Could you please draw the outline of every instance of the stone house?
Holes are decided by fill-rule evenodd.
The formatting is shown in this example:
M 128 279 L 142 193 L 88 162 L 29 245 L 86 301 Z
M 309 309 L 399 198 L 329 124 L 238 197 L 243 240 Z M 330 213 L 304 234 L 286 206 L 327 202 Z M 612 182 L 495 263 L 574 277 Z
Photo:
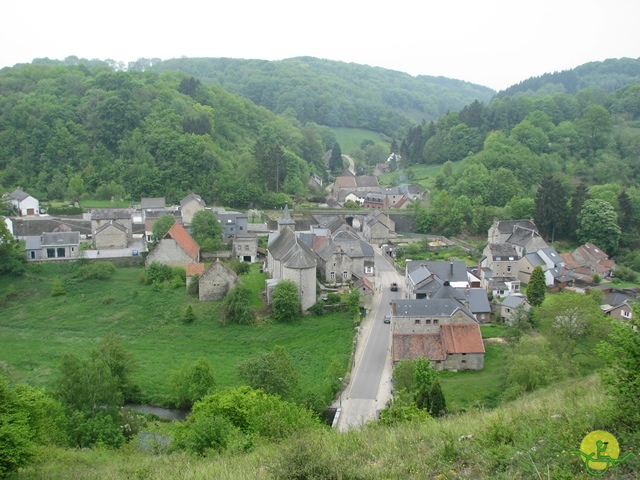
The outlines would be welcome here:
M 381 193 L 369 192 L 364 197 L 363 207 L 366 209 L 372 209 L 379 210 L 388 209 L 389 207 L 387 196 Z
M 616 266 L 614 261 L 609 259 L 608 255 L 592 243 L 587 243 L 573 250 L 571 255 L 577 264 L 588 269 L 592 275 L 596 273 L 602 278 L 610 277 L 612 272 Z
M 455 299 L 447 299 L 417 300 L 396 300 L 391 303 L 392 331 L 392 358 L 394 363 L 404 360 L 411 360 L 421 357 L 428 358 L 437 370 L 481 370 L 484 365 L 484 347 L 478 323 L 474 319 L 472 314 L 465 306 Z
M 199 277 L 199 299 L 202 301 L 215 301 L 223 299 L 231 288 L 233 288 L 239 281 L 236 273 L 227 267 L 218 259 Z
M 175 223 L 162 239 L 157 243 L 153 249 L 148 255 L 145 261 L 146 268 L 154 261 L 165 265 L 183 267 L 190 263 L 199 263 L 200 259 L 200 247 L 186 231 L 181 224 Z
M 547 287 L 553 287 L 556 282 L 556 278 L 563 276 L 564 272 L 565 261 L 556 250 L 551 247 L 546 247 L 527 253 L 519 259 L 518 278 L 522 283 L 528 284 L 531 274 L 536 266 L 540 266 L 545 274 L 545 278 Z
M 182 221 L 184 225 L 191 225 L 194 214 L 200 211 L 205 211 L 206 204 L 202 198 L 198 195 L 192 192 L 180 201 L 180 206 Z
M 604 303 L 600 305 L 601 310 L 607 315 L 620 320 L 630 321 L 633 317 L 632 303 L 637 302 L 637 298 L 627 294 L 612 290 L 608 293 L 605 294 L 603 301 Z
M 111 220 L 107 223 L 105 223 L 98 227 L 93 233 L 93 239 L 96 249 L 124 249 L 128 247 L 130 234 L 127 228 L 120 223 L 114 220 Z
M 298 289 L 301 301 L 301 309 L 306 310 L 316 303 L 316 278 L 317 256 L 305 243 L 298 238 L 293 230 L 287 224 L 282 230 L 277 237 L 270 242 L 267 251 L 267 270 L 272 280 L 280 279 L 292 281 Z
M 315 252 L 318 258 L 318 275 L 328 284 L 343 284 L 375 274 L 374 267 L 375 263 L 373 249 L 370 245 L 348 232 L 341 232 L 321 243 Z
M 133 238 L 133 223 L 131 211 L 127 209 L 96 209 L 91 211 L 91 233 L 95 236 L 98 230 L 105 225 L 117 223 L 123 227 L 127 232 L 127 245 L 130 244 Z
M 39 201 L 34 197 L 20 189 L 16 189 L 7 195 L 8 196 L 14 209 L 22 216 L 33 215 L 39 214 Z
M 360 302 L 361 306 L 367 308 L 371 308 L 372 305 L 375 286 L 368 278 L 364 277 L 357 280 L 354 284 L 354 288 L 358 289 L 360 296 Z
M 235 258 L 242 261 L 253 263 L 256 261 L 258 253 L 258 239 L 257 234 L 245 234 L 243 235 L 236 235 L 233 239 L 233 250 Z
M 507 295 L 504 299 L 500 305 L 500 315 L 501 321 L 508 323 L 516 310 L 519 306 L 528 312 L 532 307 L 523 295 Z
M 522 229 L 535 232 L 537 235 L 538 229 L 532 220 L 520 219 L 522 220 L 515 220 L 495 221 L 489 229 L 488 232 L 488 244 L 501 244 L 508 243 L 508 240 L 518 229 Z
M 375 210 L 365 217 L 362 226 L 363 237 L 368 243 L 377 244 L 387 242 L 392 239 L 396 238 L 395 223 L 389 216 L 378 210 Z
M 460 288 L 464 289 L 470 287 L 466 264 L 462 261 L 415 261 L 407 260 L 405 266 L 405 290 L 408 294 L 410 298 L 423 299 L 431 297 L 433 293 L 439 290 L 445 282 L 455 288 Z
M 488 244 L 483 251 L 479 266 L 479 272 L 483 268 L 490 268 L 494 277 L 517 277 L 518 271 L 518 263 L 520 258 L 514 246 L 507 244 Z
M 26 255 L 28 260 L 39 260 L 41 259 L 50 260 L 75 257 L 79 254 L 80 236 L 80 232 L 51 232 L 49 233 L 44 233 L 40 236 L 32 236 L 26 237 L 25 246 Z

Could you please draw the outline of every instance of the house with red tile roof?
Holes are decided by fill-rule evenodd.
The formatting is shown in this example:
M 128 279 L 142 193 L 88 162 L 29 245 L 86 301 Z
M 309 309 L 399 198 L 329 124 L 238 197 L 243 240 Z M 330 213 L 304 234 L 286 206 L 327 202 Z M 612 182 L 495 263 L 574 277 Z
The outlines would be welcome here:
M 455 298 L 438 298 L 436 299 L 406 300 L 392 300 L 391 309 L 392 337 L 392 359 L 394 363 L 404 360 L 413 360 L 421 357 L 428 358 L 437 370 L 483 370 L 485 352 L 479 325 L 468 307 Z
M 184 267 L 188 264 L 193 263 L 199 263 L 200 259 L 200 248 L 196 241 L 191 237 L 181 224 L 175 223 L 160 241 L 156 245 L 146 258 L 145 262 L 145 266 L 150 265 L 153 261 L 166 265 Z

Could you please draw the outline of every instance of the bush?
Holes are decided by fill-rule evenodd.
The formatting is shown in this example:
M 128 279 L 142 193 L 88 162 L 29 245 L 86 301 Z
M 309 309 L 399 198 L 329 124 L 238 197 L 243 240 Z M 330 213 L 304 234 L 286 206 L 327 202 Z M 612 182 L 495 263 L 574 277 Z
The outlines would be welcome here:
M 159 283 L 170 280 L 172 278 L 173 274 L 172 268 L 166 265 L 157 262 L 153 262 L 145 269 L 145 278 L 144 283 L 148 284 L 152 284 Z
M 198 455 L 206 455 L 208 451 L 214 451 L 219 452 L 224 450 L 227 446 L 229 437 L 233 429 L 231 422 L 224 417 L 219 416 L 203 416 L 189 417 L 189 421 L 179 424 L 176 430 L 175 439 L 175 446 Z
M 324 312 L 324 302 L 320 300 L 319 300 L 312 306 L 307 310 L 314 315 L 318 316 L 323 314 Z
M 175 406 L 179 408 L 189 409 L 194 403 L 213 391 L 215 387 L 215 381 L 213 369 L 208 361 L 204 358 L 200 358 L 193 364 L 184 366 L 181 370 L 174 372 L 171 378 L 171 383 Z
M 115 273 L 117 269 L 111 262 L 103 262 L 101 261 L 82 265 L 78 268 L 76 276 L 83 280 L 96 279 L 103 280 L 110 279 Z
M 62 280 L 58 278 L 59 279 L 54 279 L 52 283 L 51 295 L 54 296 L 59 296 L 67 294 L 62 281 Z
M 229 263 L 229 267 L 239 275 L 249 274 L 251 267 L 250 263 L 246 262 L 242 262 L 238 260 L 234 260 L 230 262 Z
M 188 285 L 187 291 L 189 295 L 193 295 L 198 296 L 199 294 L 199 276 L 197 275 L 192 275 L 190 278 L 189 287 Z
M 327 303 L 332 304 L 336 304 L 340 303 L 341 299 L 340 295 L 336 293 L 329 293 L 327 296 Z

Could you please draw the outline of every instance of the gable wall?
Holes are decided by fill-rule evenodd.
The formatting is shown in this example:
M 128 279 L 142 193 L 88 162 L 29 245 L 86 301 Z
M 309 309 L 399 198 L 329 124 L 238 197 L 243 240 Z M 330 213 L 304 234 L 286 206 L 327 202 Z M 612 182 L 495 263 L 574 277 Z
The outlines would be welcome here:
M 105 230 L 96 235 L 94 239 L 97 249 L 122 249 L 127 248 L 128 242 L 127 233 L 124 232 L 115 227 L 111 226 L 106 228 Z
M 176 266 L 183 267 L 190 263 L 195 263 L 173 239 L 169 238 L 166 238 L 161 240 L 149 254 L 145 262 L 146 266 L 150 265 L 153 261 L 170 266 Z

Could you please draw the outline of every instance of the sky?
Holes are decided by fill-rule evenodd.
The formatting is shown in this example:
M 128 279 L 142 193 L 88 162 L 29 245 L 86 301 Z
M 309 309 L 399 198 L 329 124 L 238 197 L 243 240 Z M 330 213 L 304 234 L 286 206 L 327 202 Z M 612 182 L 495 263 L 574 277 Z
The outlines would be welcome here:
M 388 2 L 353 0 L 325 0 L 313 2 L 286 0 L 203 1 L 183 0 L 177 3 L 145 0 L 95 0 L 4 0 L 1 10 L 3 19 L 0 31 L 0 68 L 30 62 L 36 58 L 62 59 L 72 55 L 82 58 L 130 62 L 140 58 L 221 57 L 279 60 L 299 56 L 309 56 L 386 68 L 411 74 L 450 77 L 501 90 L 533 76 L 569 69 L 589 62 L 622 57 L 640 58 L 640 0 L 540 0 L 533 2 L 510 0 L 396 0 Z

